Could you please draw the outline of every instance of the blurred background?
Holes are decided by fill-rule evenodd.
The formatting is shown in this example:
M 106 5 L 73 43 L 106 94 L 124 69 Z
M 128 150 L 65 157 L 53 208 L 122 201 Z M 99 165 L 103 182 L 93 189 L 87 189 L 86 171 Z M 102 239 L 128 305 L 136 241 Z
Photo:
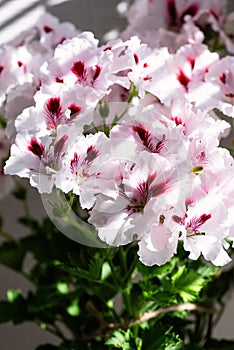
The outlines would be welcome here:
M 62 21 L 72 21 L 79 30 L 89 30 L 93 31 L 96 37 L 101 40 L 105 39 L 109 40 L 117 36 L 119 32 L 126 26 L 125 18 L 121 15 L 125 10 L 128 0 L 120 1 L 122 0 L 29 0 L 25 1 L 19 0 L 0 0 L 0 45 L 9 41 L 22 31 L 31 28 L 42 13 L 46 10 L 58 17 Z M 18 326 L 14 326 L 10 323 L 6 325 L 0 325 L 0 350 L 32 350 L 40 344 L 48 342 L 58 344 L 59 340 L 54 336 L 42 330 L 34 324 L 29 323 Z M 9 196 L 0 202 L 0 212 L 5 220 L 5 231 L 13 233 L 17 238 L 26 234 L 25 230 L 21 225 L 17 224 L 17 217 L 23 216 L 23 209 L 18 201 Z M 25 293 L 32 287 L 23 277 L 0 265 L 0 299 L 6 299 L 6 292 L 9 288 L 14 289 L 20 288 Z M 234 338 L 234 294 L 227 295 L 228 305 L 215 332 L 216 338 Z M 36 191 L 27 185 L 27 181 L 23 181 L 29 190 L 30 209 L 32 214 L 38 217 L 42 217 L 46 215 L 40 197 Z M 230 10 L 234 10 L 234 1 L 229 0 L 229 6 Z

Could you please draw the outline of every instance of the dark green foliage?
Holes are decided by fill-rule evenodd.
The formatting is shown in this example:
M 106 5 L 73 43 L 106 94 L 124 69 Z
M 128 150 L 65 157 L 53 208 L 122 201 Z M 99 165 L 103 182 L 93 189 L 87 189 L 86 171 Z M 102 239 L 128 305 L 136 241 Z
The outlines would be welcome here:
M 173 331 L 173 327 L 164 326 L 159 323 L 157 323 L 152 327 L 144 332 L 142 337 L 143 341 L 142 346 L 142 350 L 152 350 L 156 349 L 165 350 L 183 350 L 184 348 L 183 344 L 180 338 Z
M 16 241 L 12 239 L 6 240 L 0 245 L 0 263 L 20 273 L 32 283 L 33 289 L 24 297 L 19 290 L 10 290 L 7 294 L 7 300 L 0 301 L 0 323 L 11 322 L 18 324 L 28 321 L 34 322 L 40 327 L 58 336 L 61 340 L 60 346 L 42 345 L 36 350 L 108 350 L 112 349 L 135 350 L 208 350 L 217 349 L 228 350 L 234 349 L 234 342 L 212 340 L 212 327 L 219 314 L 216 310 L 223 308 L 223 296 L 233 285 L 233 268 L 224 271 L 206 263 L 201 258 L 197 261 L 190 261 L 182 247 L 179 247 L 178 254 L 163 266 L 146 267 L 139 262 L 137 255 L 137 245 L 133 244 L 115 249 L 98 249 L 82 246 L 67 238 L 55 228 L 48 218 L 39 222 L 28 216 L 19 220 L 31 233 Z M 28 253 L 33 256 L 34 261 L 31 267 L 25 271 L 24 263 Z M 21 201 L 25 200 L 24 191 L 20 190 L 16 197 Z M 64 327 L 70 331 L 64 333 Z

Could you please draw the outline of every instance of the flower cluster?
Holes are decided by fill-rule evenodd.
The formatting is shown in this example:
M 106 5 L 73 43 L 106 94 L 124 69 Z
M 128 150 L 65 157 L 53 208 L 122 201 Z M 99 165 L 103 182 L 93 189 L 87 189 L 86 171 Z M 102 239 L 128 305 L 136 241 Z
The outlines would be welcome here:
M 138 242 L 140 259 L 145 265 L 163 264 L 176 254 L 178 243 L 182 242 L 191 259 L 197 259 L 201 254 L 215 265 L 223 265 L 231 261 L 226 251 L 234 237 L 234 212 L 233 159 L 227 150 L 219 146 L 220 138 L 227 135 L 231 125 L 217 117 L 213 109 L 217 109 L 229 116 L 234 117 L 233 103 L 234 95 L 234 57 L 221 58 L 199 40 L 193 40 L 202 31 L 194 25 L 202 21 L 203 15 L 214 30 L 223 24 L 224 9 L 223 2 L 205 1 L 163 1 L 162 9 L 157 3 L 158 17 L 161 10 L 168 21 L 159 25 L 165 28 L 175 26 L 190 28 L 187 32 L 188 40 L 181 48 L 172 50 L 156 44 L 149 46 L 135 36 L 125 40 L 118 39 L 101 46 L 90 31 L 74 35 L 71 26 L 59 24 L 52 17 L 47 25 L 42 18 L 39 26 L 41 38 L 37 45 L 26 36 L 15 48 L 4 47 L 1 58 L 0 88 L 8 121 L 8 134 L 12 140 L 11 155 L 5 166 L 5 173 L 29 178 L 31 185 L 41 193 L 49 193 L 55 188 L 78 196 L 82 209 L 89 210 L 89 222 L 96 228 L 99 238 L 110 246 L 120 246 L 134 241 Z M 131 8 L 129 18 L 133 18 L 127 32 L 135 31 L 135 25 L 144 32 L 143 24 L 151 31 L 151 24 L 159 23 L 154 16 L 157 1 L 138 0 Z M 15 65 L 5 58 L 12 50 L 17 57 Z M 16 100 L 20 95 L 21 103 L 17 105 Z M 142 18 L 149 14 L 149 21 Z M 38 55 L 31 52 L 32 46 Z M 11 105 L 17 106 L 17 113 Z M 28 97 L 23 98 L 23 90 Z M 16 133 L 10 125 L 14 125 Z
M 142 40 L 152 47 L 158 47 L 167 46 L 171 52 L 175 52 L 180 46 L 190 42 L 201 42 L 204 40 L 216 50 L 226 48 L 230 53 L 234 53 L 234 47 L 232 39 L 233 25 L 233 14 L 227 15 L 227 0 L 168 0 L 164 1 L 152 0 L 136 0 L 129 9 L 127 16 L 129 24 L 121 36 L 125 39 L 133 35 L 137 35 Z

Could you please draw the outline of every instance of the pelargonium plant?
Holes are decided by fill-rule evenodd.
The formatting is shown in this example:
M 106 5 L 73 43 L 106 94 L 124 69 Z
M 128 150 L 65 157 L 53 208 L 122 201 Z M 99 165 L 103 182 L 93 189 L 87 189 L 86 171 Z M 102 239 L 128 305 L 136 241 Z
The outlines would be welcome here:
M 220 141 L 230 133 L 230 124 L 222 118 L 234 118 L 234 45 L 228 29 L 231 25 L 225 1 L 137 0 L 130 6 L 127 16 L 129 24 L 117 39 L 101 44 L 91 32 L 78 32 L 71 23 L 62 23 L 48 13 L 41 17 L 33 31 L 23 33 L 17 39 L 1 48 L 0 63 L 1 151 L 4 191 L 9 187 L 26 208 L 27 195 L 18 178 L 28 178 L 31 186 L 38 190 L 50 219 L 39 222 L 30 216 L 29 210 L 20 221 L 31 230 L 30 235 L 16 240 L 1 230 L 6 239 L 0 248 L 0 262 L 20 272 L 34 284 L 35 288 L 24 297 L 19 291 L 8 291 L 8 301 L 0 301 L 1 322 L 12 321 L 16 324 L 28 320 L 35 322 L 61 339 L 59 346 L 45 345 L 37 349 L 171 349 L 233 349 L 234 342 L 213 340 L 212 329 L 222 310 L 223 296 L 232 284 L 233 269 L 230 263 L 225 270 L 221 267 L 231 262 L 234 234 L 234 167 L 232 149 L 221 147 Z M 23 262 L 30 251 L 36 260 L 29 271 L 25 272 Z

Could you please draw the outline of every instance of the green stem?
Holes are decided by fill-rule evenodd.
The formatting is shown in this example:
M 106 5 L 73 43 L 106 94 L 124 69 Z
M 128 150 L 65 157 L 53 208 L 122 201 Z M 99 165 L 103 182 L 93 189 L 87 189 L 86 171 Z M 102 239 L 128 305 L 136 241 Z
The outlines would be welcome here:
M 80 224 L 76 221 L 74 221 L 68 217 L 64 217 L 63 220 L 69 224 L 75 227 L 76 228 L 82 233 L 92 242 L 95 244 L 95 247 L 103 247 L 103 245 L 99 242 L 91 231 L 85 228 Z
M 92 124 L 91 124 L 96 132 L 100 131 L 98 129 L 92 121 Z
M 135 340 L 136 339 L 138 338 L 139 328 L 139 324 L 134 325 L 132 328 L 132 332 Z M 141 345 L 140 347 L 137 348 L 141 349 Z
M 128 314 L 128 317 L 134 316 L 133 313 L 132 302 L 130 292 L 130 286 L 127 286 L 126 288 L 122 290 L 122 293 L 125 307 Z
M 138 257 L 137 254 L 135 254 L 132 262 L 129 268 L 128 269 L 127 273 L 125 277 L 125 282 L 127 282 L 131 277 L 136 268 L 136 265 L 138 261 Z
M 105 287 L 110 289 L 116 292 L 116 286 L 105 281 L 99 280 L 101 279 L 96 279 L 90 278 L 87 276 L 81 273 L 78 273 L 78 271 L 76 271 L 76 276 L 80 277 L 81 278 L 85 279 L 91 282 L 92 283 L 94 283 L 105 286 Z M 77 292 L 81 291 L 80 290 L 78 287 Z
M 130 107 L 130 106 L 129 102 L 126 107 L 123 112 L 122 112 L 120 116 L 115 116 L 114 121 L 112 123 L 112 127 L 118 123 L 128 111 Z
M 137 92 L 136 88 L 134 84 L 131 85 L 131 91 L 130 89 L 131 93 L 130 96 L 127 102 L 127 105 L 124 110 L 120 115 L 121 116 L 115 116 L 114 121 L 112 123 L 112 127 L 118 123 L 128 111 L 130 107 L 132 100 L 134 96 L 137 96 Z
M 118 275 L 117 276 L 115 269 L 116 271 L 116 267 L 113 264 L 112 260 L 110 258 L 109 260 L 109 264 L 111 269 L 113 282 L 114 282 L 115 287 L 118 288 L 120 287 L 121 282 Z
M 121 266 L 122 266 L 124 271 L 124 275 L 126 275 L 128 272 L 127 264 L 126 259 L 126 254 L 127 256 L 125 249 L 124 251 L 124 247 L 120 247 L 119 252 L 120 250 L 120 256 Z
M 226 147 L 225 147 L 230 153 L 234 153 L 234 148 Z

